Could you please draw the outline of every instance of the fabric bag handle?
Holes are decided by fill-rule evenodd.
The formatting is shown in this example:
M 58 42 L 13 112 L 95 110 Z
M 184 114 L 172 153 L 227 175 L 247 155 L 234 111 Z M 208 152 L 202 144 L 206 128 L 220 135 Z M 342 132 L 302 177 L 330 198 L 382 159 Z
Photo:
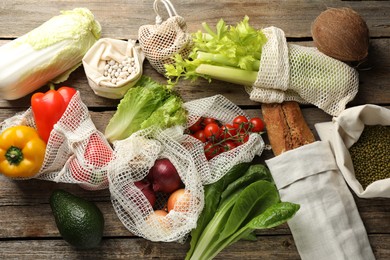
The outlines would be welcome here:
M 154 11 L 156 14 L 156 24 L 160 25 L 163 21 L 163 20 L 159 12 L 159 10 L 158 6 L 159 2 L 162 2 L 164 5 L 169 15 L 169 17 L 177 16 L 178 15 L 172 3 L 168 0 L 155 0 L 154 3 L 153 7 Z

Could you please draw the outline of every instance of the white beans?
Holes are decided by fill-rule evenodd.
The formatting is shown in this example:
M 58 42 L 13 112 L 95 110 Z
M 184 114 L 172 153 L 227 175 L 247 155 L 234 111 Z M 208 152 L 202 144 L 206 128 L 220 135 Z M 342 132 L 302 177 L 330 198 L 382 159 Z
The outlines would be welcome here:
M 135 60 L 133 57 L 125 57 L 125 58 L 122 62 L 118 62 L 114 60 L 106 60 L 106 65 L 104 66 L 104 70 L 103 75 L 109 79 L 112 84 L 116 84 L 117 85 L 121 83 L 121 81 L 131 78 L 132 76 L 138 72 L 138 68 L 136 67 Z

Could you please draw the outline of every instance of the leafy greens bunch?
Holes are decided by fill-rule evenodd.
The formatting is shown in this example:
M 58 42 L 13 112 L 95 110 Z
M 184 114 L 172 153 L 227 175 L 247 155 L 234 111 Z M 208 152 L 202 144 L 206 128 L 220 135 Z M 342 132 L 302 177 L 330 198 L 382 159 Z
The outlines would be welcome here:
M 205 206 L 198 220 L 196 229 L 191 232 L 190 250 L 187 252 L 186 259 L 212 259 L 225 248 L 241 239 L 246 239 L 253 240 L 257 237 L 252 232 L 257 229 L 263 229 L 275 227 L 289 220 L 299 209 L 299 205 L 287 202 L 281 202 L 279 195 L 268 168 L 261 164 L 251 165 L 248 163 L 242 163 L 235 166 L 223 177 L 218 181 L 212 184 L 205 186 Z
M 199 31 L 193 34 L 193 48 L 187 59 L 178 54 L 174 56 L 174 63 L 165 65 L 166 75 L 169 79 L 169 84 L 174 84 L 182 77 L 185 79 L 196 80 L 199 76 L 210 80 L 212 78 L 242 85 L 251 85 L 255 82 L 259 68 L 262 48 L 267 41 L 267 38 L 261 30 L 257 30 L 249 25 L 249 17 L 245 15 L 244 19 L 235 26 L 227 26 L 223 19 L 219 20 L 216 26 L 216 33 L 211 29 L 207 23 L 201 23 L 206 33 Z
M 124 97 L 121 99 L 116 112 L 109 122 L 105 130 L 105 137 L 111 142 L 124 139 L 128 137 L 133 133 L 139 130 L 147 128 L 151 126 L 156 126 L 162 128 L 162 129 L 171 127 L 175 125 L 182 125 L 186 123 L 187 117 L 187 113 L 183 106 L 183 102 L 181 98 L 173 92 L 168 86 L 160 84 L 146 76 L 142 76 L 140 80 L 137 82 L 136 86 L 128 90 Z

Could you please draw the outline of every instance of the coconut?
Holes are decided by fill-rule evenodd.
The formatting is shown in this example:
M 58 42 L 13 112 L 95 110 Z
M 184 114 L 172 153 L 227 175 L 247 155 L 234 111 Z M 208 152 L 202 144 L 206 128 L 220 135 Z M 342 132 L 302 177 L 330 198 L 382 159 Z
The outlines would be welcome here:
M 360 61 L 366 58 L 368 54 L 369 40 L 369 31 L 366 23 L 362 17 L 355 11 L 349 8 L 330 8 L 320 14 L 313 23 L 311 29 L 312 36 L 316 47 L 325 54 L 336 59 L 347 62 Z

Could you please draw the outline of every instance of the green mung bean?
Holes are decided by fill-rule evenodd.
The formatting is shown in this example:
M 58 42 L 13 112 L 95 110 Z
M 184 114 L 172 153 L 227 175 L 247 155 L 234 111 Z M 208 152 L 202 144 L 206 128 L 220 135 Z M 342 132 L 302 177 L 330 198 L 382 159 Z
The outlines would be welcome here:
M 358 140 L 349 150 L 353 164 L 356 178 L 361 184 L 364 189 L 370 184 L 375 181 L 383 179 L 390 178 L 390 126 L 374 125 L 366 125 L 361 135 Z

